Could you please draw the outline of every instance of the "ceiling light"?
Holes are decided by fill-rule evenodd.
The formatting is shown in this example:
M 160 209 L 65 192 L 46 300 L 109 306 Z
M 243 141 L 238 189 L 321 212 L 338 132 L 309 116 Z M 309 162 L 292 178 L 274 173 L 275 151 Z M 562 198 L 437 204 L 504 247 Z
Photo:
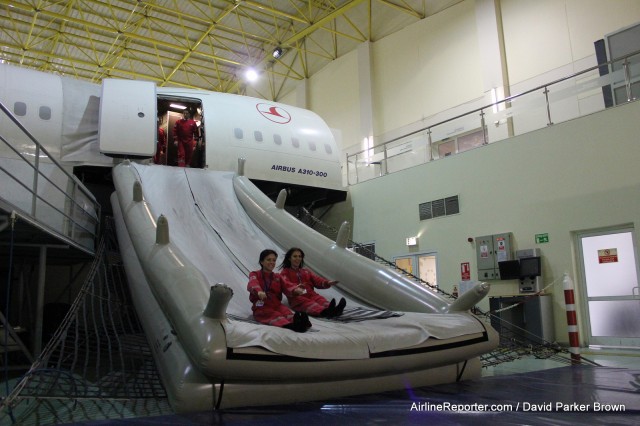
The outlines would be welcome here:
M 284 52 L 282 48 L 280 47 L 276 47 L 273 51 L 273 53 L 272 54 L 275 59 L 279 59 L 283 54 Z
M 246 79 L 250 82 L 252 82 L 256 81 L 258 77 L 258 73 L 253 69 L 251 68 L 247 70 L 245 74 Z
M 170 106 L 172 108 L 183 110 L 187 108 L 187 107 L 183 105 L 171 103 Z

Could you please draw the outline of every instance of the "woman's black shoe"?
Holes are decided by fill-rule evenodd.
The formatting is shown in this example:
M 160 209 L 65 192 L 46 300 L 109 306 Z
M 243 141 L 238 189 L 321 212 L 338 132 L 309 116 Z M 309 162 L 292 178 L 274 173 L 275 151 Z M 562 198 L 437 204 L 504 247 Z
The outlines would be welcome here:
M 335 299 L 332 299 L 328 307 L 321 311 L 320 316 L 326 318 L 330 318 L 333 316 L 336 306 L 336 304 Z
M 343 298 L 341 298 L 340 301 L 336 307 L 335 311 L 334 312 L 333 317 L 341 316 L 346 305 L 346 300 Z
M 311 323 L 308 315 L 306 312 L 302 312 L 303 324 L 305 325 L 306 329 L 308 329 L 312 327 L 312 323 Z
M 294 324 L 298 325 L 305 330 L 312 327 L 312 323 L 311 323 L 308 315 L 306 312 L 296 311 L 294 315 Z
M 301 328 L 301 325 L 299 324 L 294 323 L 290 323 L 285 325 L 282 327 L 296 332 L 305 332 L 306 330 L 306 328 Z

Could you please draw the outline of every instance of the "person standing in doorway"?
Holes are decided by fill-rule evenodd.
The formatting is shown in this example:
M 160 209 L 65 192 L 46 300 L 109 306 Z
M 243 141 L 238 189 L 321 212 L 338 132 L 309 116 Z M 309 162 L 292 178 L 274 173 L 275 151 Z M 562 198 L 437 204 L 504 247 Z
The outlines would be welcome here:
M 192 154 L 198 138 L 199 134 L 197 123 L 191 118 L 191 114 L 188 109 L 184 111 L 182 119 L 176 121 L 173 131 L 174 146 L 177 146 L 178 156 L 178 167 L 188 167 L 190 166 Z
M 166 164 L 167 146 L 166 134 L 163 125 L 163 121 L 161 116 L 158 117 L 157 139 L 157 143 L 156 152 L 153 158 L 154 164 Z

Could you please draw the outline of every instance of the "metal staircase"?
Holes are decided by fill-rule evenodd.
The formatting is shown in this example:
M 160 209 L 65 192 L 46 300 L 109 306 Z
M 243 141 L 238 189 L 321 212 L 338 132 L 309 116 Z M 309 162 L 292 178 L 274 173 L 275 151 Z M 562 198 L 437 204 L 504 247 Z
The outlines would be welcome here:
M 42 352 L 23 376 L 7 382 L 6 388 L 12 390 L 0 402 L 0 424 L 38 425 L 68 423 L 80 421 L 162 415 L 172 413 L 145 335 L 130 298 L 128 283 L 120 255 L 113 222 L 108 217 L 96 255 L 83 285 L 63 320 Z
M 101 207 L 90 191 L 54 157 L 45 148 L 22 124 L 4 104 L 0 102 L 0 181 L 0 260 L 0 271 L 5 291 L 0 297 L 5 302 L 0 305 L 0 351 L 5 369 L 23 369 L 32 363 L 34 358 L 42 349 L 43 314 L 45 298 L 47 267 L 91 261 L 95 253 L 95 245 L 100 226 Z M 33 280 L 24 280 L 26 270 Z M 30 346 L 22 338 L 29 336 Z

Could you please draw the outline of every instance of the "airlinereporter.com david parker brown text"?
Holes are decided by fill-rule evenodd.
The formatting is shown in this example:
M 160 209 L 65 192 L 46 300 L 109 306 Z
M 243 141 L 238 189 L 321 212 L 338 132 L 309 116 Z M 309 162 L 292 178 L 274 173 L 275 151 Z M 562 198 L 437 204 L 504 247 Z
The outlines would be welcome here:
M 497 404 L 488 404 L 482 403 L 464 404 L 444 402 L 438 403 L 422 402 L 424 403 L 413 402 L 409 411 L 438 411 L 477 412 L 488 411 L 495 412 L 505 411 L 524 412 L 623 412 L 627 410 L 624 404 L 614 404 L 595 402 L 586 404 L 580 403 L 550 402 L 536 403 L 524 402 Z

